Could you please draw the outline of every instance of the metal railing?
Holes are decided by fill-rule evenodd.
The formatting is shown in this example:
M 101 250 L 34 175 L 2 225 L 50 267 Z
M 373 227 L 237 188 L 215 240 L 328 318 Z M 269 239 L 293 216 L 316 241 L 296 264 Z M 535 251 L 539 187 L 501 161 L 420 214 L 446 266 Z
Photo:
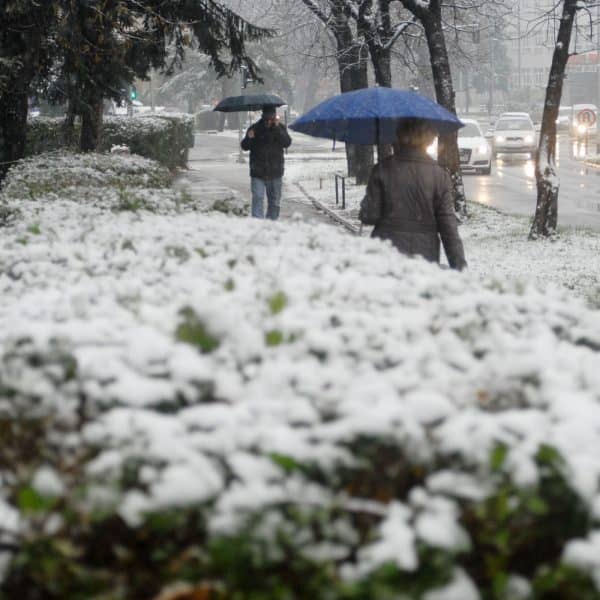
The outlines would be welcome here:
M 346 177 L 344 175 L 337 173 L 334 174 L 335 180 L 335 186 L 336 206 L 339 202 L 339 180 L 341 180 L 341 191 L 342 209 L 346 209 L 346 186 L 345 181 Z

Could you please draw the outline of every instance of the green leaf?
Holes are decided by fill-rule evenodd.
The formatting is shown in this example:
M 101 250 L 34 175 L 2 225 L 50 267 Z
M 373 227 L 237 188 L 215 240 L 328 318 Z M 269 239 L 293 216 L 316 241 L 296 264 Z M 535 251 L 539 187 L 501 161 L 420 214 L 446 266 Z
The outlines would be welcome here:
M 267 346 L 277 346 L 283 343 L 283 333 L 279 330 L 269 330 L 265 335 L 265 342 Z
M 40 512 L 50 510 L 57 500 L 53 498 L 47 498 L 41 495 L 34 489 L 30 485 L 19 490 L 17 497 L 17 505 L 22 512 Z
M 504 444 L 498 444 L 492 449 L 490 456 L 490 467 L 492 471 L 497 472 L 501 470 L 508 454 L 508 447 Z
M 540 496 L 534 496 L 527 499 L 526 504 L 527 509 L 536 515 L 543 515 L 547 514 L 549 509 L 548 505 Z
M 539 463 L 543 465 L 556 465 L 561 463 L 562 459 L 560 453 L 553 447 L 542 443 L 537 453 L 536 458 Z
M 286 473 L 290 473 L 296 470 L 300 469 L 301 465 L 296 460 L 291 457 L 282 454 L 276 453 L 271 453 L 269 456 L 273 462 L 282 468 Z
M 184 342 L 199 348 L 202 353 L 209 353 L 218 348 L 220 344 L 220 340 L 211 334 L 207 329 L 204 323 L 199 318 L 191 308 L 187 307 L 179 312 L 184 317 L 183 321 L 179 324 L 176 330 L 175 335 L 178 340 Z
M 287 296 L 281 291 L 275 294 L 269 298 L 268 303 L 272 314 L 277 314 L 281 312 L 286 306 L 288 302 Z

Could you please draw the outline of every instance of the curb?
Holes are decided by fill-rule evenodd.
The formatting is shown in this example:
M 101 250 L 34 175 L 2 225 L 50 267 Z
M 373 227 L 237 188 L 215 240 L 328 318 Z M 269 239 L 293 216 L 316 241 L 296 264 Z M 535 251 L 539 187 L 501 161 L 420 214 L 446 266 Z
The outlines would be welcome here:
M 361 228 L 356 226 L 348 220 L 341 216 L 318 200 L 309 194 L 299 182 L 296 182 L 295 185 L 313 204 L 317 208 L 327 214 L 329 217 L 343 226 L 353 234 L 360 236 L 361 234 Z

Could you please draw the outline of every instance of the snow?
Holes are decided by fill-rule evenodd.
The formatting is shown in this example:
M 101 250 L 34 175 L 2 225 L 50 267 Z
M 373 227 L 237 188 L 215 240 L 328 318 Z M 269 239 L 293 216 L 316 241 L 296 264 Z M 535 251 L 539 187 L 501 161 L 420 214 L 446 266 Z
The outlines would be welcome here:
M 585 572 L 589 573 L 593 578 L 597 587 L 600 588 L 600 530 L 594 530 L 584 539 L 573 540 L 566 545 L 563 554 L 563 559 L 566 563 L 579 568 Z
M 52 469 L 48 467 L 41 467 L 36 472 L 32 481 L 32 488 L 42 496 L 47 497 L 61 497 L 64 493 L 64 485 L 56 472 Z
M 593 267 L 600 252 L 600 234 L 583 229 L 561 228 L 559 237 L 547 240 L 528 241 L 530 219 L 526 217 L 510 216 L 485 206 L 469 202 L 470 219 L 459 229 L 464 245 L 469 271 L 493 285 L 494 280 L 510 279 L 523 285 L 533 284 L 542 287 L 564 288 L 587 300 L 594 306 L 600 306 L 600 273 Z M 364 197 L 365 187 L 353 185 L 351 181 L 346 181 L 346 210 L 342 211 L 340 203 L 336 207 L 332 173 L 338 170 L 333 161 L 327 161 L 321 169 L 306 173 L 306 166 L 294 164 L 286 167 L 286 180 L 293 186 L 299 185 L 309 194 L 336 211 L 358 228 L 360 224 L 357 218 L 360 201 Z M 369 236 L 371 227 L 363 227 L 362 236 Z M 323 180 L 320 185 L 319 176 Z
M 88 451 L 86 504 L 113 508 L 132 528 L 141 524 L 146 513 L 171 507 L 200 506 L 213 533 L 234 532 L 261 510 L 283 519 L 275 509 L 282 504 L 367 511 L 380 519 L 376 537 L 360 548 L 357 562 L 344 562 L 341 573 L 350 578 L 361 577 L 388 561 L 409 573 L 419 567 L 417 543 L 455 551 L 471 543 L 458 520 L 460 499 L 484 499 L 497 485 L 489 468 L 490 451 L 501 442 L 509 448 L 503 471 L 518 485 L 531 486 L 540 478 L 534 458 L 541 442 L 555 446 L 565 458 L 568 481 L 590 507 L 600 514 L 600 353 L 600 313 L 587 305 L 597 281 L 591 277 L 566 290 L 585 269 L 573 273 L 559 263 L 597 254 L 598 238 L 589 234 L 567 236 L 552 247 L 561 262 L 547 259 L 547 246 L 519 242 L 524 225 L 479 208 L 462 231 L 472 267 L 460 273 L 399 255 L 390 245 L 364 237 L 352 237 L 328 225 L 265 222 L 193 210 L 174 201 L 142 202 L 138 210 L 117 210 L 98 193 L 92 202 L 69 191 L 64 199 L 49 194 L 40 199 L 18 197 L 16 179 L 1 201 L 22 215 L 2 229 L 0 240 L 0 364 L 4 384 L 15 396 L 0 400 L 1 414 L 49 414 L 66 434 L 56 442 L 66 455 L 75 447 Z M 352 444 L 371 436 L 380 437 L 426 472 L 423 487 L 415 488 L 405 501 L 367 502 L 307 476 L 297 464 L 316 466 L 335 481 L 336 469 L 361 464 Z M 598 533 L 568 544 L 564 558 L 597 573 Z M 464 572 L 457 568 L 449 585 L 426 593 L 428 600 L 479 598 L 478 592 Z M 199 348 L 177 334 L 188 315 L 195 329 L 191 339 L 207 334 L 217 342 L 213 349 Z M 34 478 L 36 489 L 61 493 L 59 476 L 44 468 Z M 343 542 L 315 545 L 307 538 L 302 549 L 341 560 Z M 20 516 L 7 504 L 11 486 L 1 482 L 1 514 L 16 527 Z M 86 417 L 81 431 L 75 426 L 81 395 L 86 397 Z M 543 267 L 556 284 L 542 287 Z M 123 470 L 133 472 L 131 484 L 121 485 Z M 572 255 L 564 259 L 559 250 L 571 247 Z M 119 157 L 134 168 L 137 158 Z
M 474 584 L 462 569 L 456 568 L 453 572 L 453 578 L 450 584 L 436 590 L 428 592 L 423 596 L 423 600 L 479 600 L 480 596 Z
M 348 573 L 349 576 L 356 576 L 362 571 L 367 572 L 380 565 L 388 562 L 397 565 L 402 571 L 415 571 L 418 565 L 415 543 L 415 532 L 409 523 L 410 513 L 406 506 L 399 502 L 391 502 L 388 507 L 388 513 L 380 526 L 380 540 L 363 548 L 359 557 L 361 568 L 355 573 Z

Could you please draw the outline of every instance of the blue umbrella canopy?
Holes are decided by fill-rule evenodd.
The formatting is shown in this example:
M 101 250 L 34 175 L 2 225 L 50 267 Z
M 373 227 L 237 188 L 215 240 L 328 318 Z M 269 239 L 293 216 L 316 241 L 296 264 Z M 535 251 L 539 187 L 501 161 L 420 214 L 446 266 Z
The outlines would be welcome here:
M 221 112 L 236 112 L 260 110 L 267 107 L 278 107 L 286 104 L 286 101 L 273 94 L 249 94 L 245 95 L 227 97 L 220 101 L 213 110 Z
M 383 87 L 373 87 L 340 94 L 322 102 L 290 124 L 291 129 L 308 135 L 356 144 L 394 143 L 397 124 L 404 119 L 421 119 L 427 121 L 441 134 L 449 133 L 463 127 L 463 123 L 453 114 L 432 100 L 414 92 Z

